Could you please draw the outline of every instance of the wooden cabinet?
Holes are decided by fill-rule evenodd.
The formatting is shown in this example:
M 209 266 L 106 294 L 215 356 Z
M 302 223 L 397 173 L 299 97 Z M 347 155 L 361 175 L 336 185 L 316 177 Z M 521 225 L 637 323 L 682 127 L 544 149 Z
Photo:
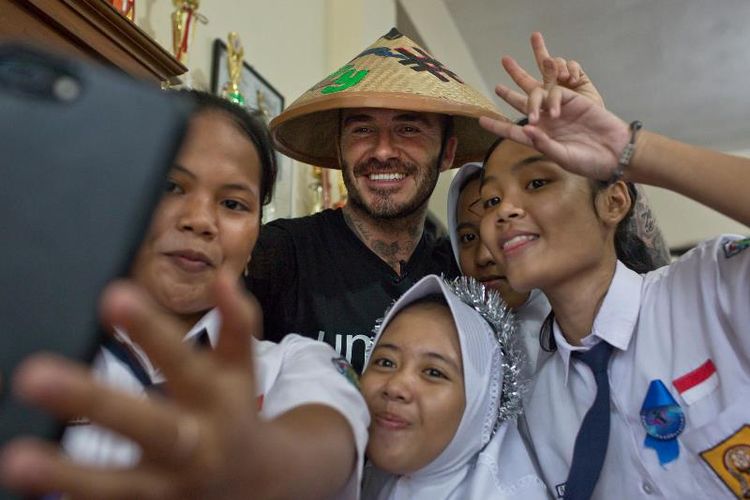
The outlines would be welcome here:
M 25 40 L 63 52 L 76 54 L 118 67 L 129 74 L 158 83 L 178 81 L 178 76 L 186 72 L 187 68 L 180 63 L 166 50 L 104 0 L 0 0 L 0 39 Z

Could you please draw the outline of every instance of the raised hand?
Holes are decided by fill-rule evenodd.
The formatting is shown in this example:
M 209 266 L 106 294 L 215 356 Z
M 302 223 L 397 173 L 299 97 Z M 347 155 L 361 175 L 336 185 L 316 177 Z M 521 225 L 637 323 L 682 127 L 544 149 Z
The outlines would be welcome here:
M 131 285 L 121 283 L 109 287 L 102 300 L 103 315 L 106 321 L 123 327 L 167 376 L 170 400 L 138 398 L 103 386 L 95 381 L 87 368 L 51 355 L 40 355 L 28 360 L 14 378 L 14 387 L 22 398 L 65 419 L 82 415 L 131 439 L 141 446 L 143 454 L 140 463 L 130 469 L 93 468 L 74 463 L 52 445 L 29 439 L 16 441 L 3 450 L 0 471 L 6 486 L 34 495 L 52 491 L 66 492 L 77 498 L 242 498 L 250 491 L 262 491 L 264 480 L 264 452 L 268 447 L 263 422 L 258 419 L 253 377 L 250 333 L 260 310 L 243 297 L 231 277 L 223 276 L 217 281 L 216 298 L 223 319 L 220 339 L 214 352 L 199 352 L 182 342 L 183 328 L 158 309 L 143 291 Z
M 619 157 L 630 137 L 627 124 L 591 99 L 569 89 L 554 84 L 542 86 L 526 86 L 525 95 L 501 85 L 496 86 L 496 94 L 520 112 L 528 115 L 529 124 L 523 127 L 510 123 L 482 117 L 479 123 L 487 130 L 501 136 L 534 148 L 573 173 L 605 181 L 611 178 L 617 166 Z M 545 59 L 543 63 L 545 70 L 545 80 L 556 82 L 559 66 L 550 59 Z
M 604 108 L 603 98 L 581 67 L 579 63 L 573 60 L 567 60 L 561 57 L 552 57 L 547 48 L 543 37 L 540 33 L 536 32 L 531 35 L 531 45 L 539 71 L 542 76 L 542 82 L 535 78 L 517 63 L 514 58 L 507 56 L 503 57 L 501 61 L 504 68 L 508 74 L 513 80 L 526 94 L 530 94 L 535 88 L 549 89 L 556 85 L 572 90 L 578 94 L 586 97 Z

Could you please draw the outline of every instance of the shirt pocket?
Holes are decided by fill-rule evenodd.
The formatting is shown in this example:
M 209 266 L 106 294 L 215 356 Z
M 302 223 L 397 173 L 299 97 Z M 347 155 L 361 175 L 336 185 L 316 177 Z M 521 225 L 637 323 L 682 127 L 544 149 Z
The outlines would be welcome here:
M 712 422 L 686 432 L 679 438 L 688 455 L 684 458 L 690 462 L 697 485 L 708 498 L 750 498 L 750 406 L 746 397 L 739 397 L 736 402 L 720 412 Z

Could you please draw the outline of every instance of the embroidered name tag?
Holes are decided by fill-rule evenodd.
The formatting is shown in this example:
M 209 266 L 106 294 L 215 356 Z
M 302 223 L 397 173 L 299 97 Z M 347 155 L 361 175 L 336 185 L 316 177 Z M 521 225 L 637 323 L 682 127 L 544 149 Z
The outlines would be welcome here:
M 701 452 L 700 456 L 727 487 L 738 498 L 750 498 L 750 425 L 746 424 L 733 434 L 712 448 Z

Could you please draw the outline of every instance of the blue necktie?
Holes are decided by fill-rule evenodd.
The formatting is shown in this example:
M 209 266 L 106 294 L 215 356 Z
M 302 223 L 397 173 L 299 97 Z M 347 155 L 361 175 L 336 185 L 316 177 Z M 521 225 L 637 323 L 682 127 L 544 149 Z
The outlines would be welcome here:
M 574 352 L 573 356 L 579 359 L 592 369 L 597 386 L 597 392 L 594 402 L 584 417 L 576 438 L 571 466 L 565 487 L 564 500 L 586 500 L 590 499 L 599 477 L 606 454 L 610 428 L 610 391 L 607 373 L 608 362 L 612 352 L 612 346 L 603 340 L 587 352 Z

